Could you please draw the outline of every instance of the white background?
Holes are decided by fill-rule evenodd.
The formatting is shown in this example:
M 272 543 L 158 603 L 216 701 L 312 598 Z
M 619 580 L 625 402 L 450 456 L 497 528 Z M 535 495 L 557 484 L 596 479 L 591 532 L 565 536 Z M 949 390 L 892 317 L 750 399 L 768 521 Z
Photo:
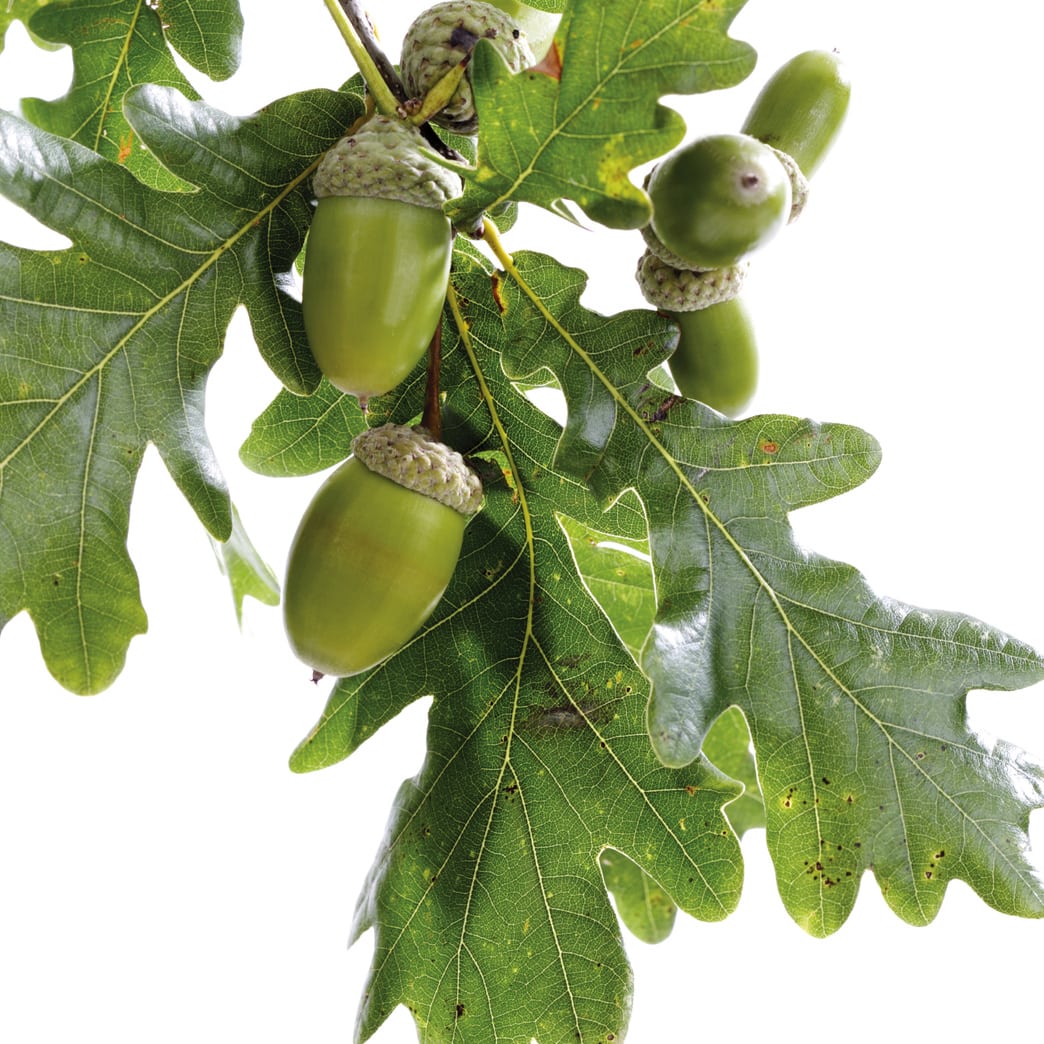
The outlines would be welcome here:
M 45 672 L 30 619 L 17 617 L 0 636 L 0 1038 L 15 1043 L 348 1040 L 370 956 L 370 936 L 345 949 L 354 900 L 380 839 L 392 794 L 421 764 L 425 703 L 412 707 L 344 763 L 308 777 L 291 775 L 285 758 L 321 712 L 326 697 L 284 648 L 278 612 L 249 602 L 242 635 L 203 531 L 150 450 L 139 480 L 129 534 L 151 630 L 133 642 L 124 674 L 107 693 L 88 699 L 66 694 Z M 843 138 L 817 176 L 805 217 L 756 259 L 746 292 L 762 341 L 762 386 L 751 412 L 779 411 L 859 424 L 881 439 L 885 462 L 865 487 L 793 518 L 803 543 L 858 565 L 880 591 L 920 605 L 963 610 L 1044 647 L 1039 507 L 1042 462 L 1040 297 L 1041 173 L 1038 144 L 1041 17 L 1036 6 L 925 0 L 900 5 L 752 0 L 733 25 L 761 54 L 755 76 L 732 92 L 677 101 L 694 134 L 737 129 L 763 78 L 792 54 L 812 47 L 839 48 L 849 62 L 855 93 Z M 1044 925 L 994 914 L 962 884 L 951 885 L 940 917 L 927 929 L 908 928 L 887 910 L 869 874 L 849 924 L 826 942 L 808 939 L 782 912 L 759 830 L 744 841 L 748 880 L 738 913 L 720 925 L 681 919 L 670 941 L 656 948 L 627 941 L 637 980 L 631 1041 L 804 1038 L 968 1040 L 984 1034 L 1040 1039 L 1039 988 Z M 249 532 L 278 572 L 299 514 L 319 479 L 267 480 L 245 471 L 236 454 L 252 419 L 277 391 L 239 316 L 208 386 L 208 425 Z M 284 5 L 242 0 L 247 25 L 242 70 L 225 85 L 188 74 L 209 101 L 241 114 L 291 90 L 340 84 L 352 66 L 320 0 Z M 588 304 L 605 312 L 642 304 L 632 274 L 638 237 L 571 229 L 528 208 L 507 245 L 545 249 L 592 272 Z M 22 95 L 61 95 L 71 73 L 68 52 L 38 52 L 15 25 L 0 63 L 0 105 L 13 109 Z M 1044 686 L 1013 694 L 972 694 L 975 726 L 1044 755 Z M 3 204 L 0 238 L 23 245 L 51 246 L 62 241 Z M 420 3 L 374 4 L 378 26 L 392 53 Z M 375 1038 L 381 1044 L 416 1040 L 409 1017 L 400 1008 Z

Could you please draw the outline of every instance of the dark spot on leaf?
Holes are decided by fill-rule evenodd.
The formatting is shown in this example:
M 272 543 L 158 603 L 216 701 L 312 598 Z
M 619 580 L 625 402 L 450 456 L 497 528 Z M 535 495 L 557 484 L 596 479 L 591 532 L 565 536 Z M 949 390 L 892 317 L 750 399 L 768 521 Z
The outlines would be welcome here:
M 915 756 L 917 760 L 922 760 L 926 757 L 926 753 L 923 751 L 918 751 Z
M 830 781 L 827 777 L 823 776 L 822 779 L 822 783 L 826 785 L 830 785 Z
M 491 288 L 494 301 L 500 313 L 503 314 L 507 311 L 507 306 L 501 294 L 501 276 L 499 272 L 493 272 L 490 277 L 491 281 Z
M 925 878 L 929 880 L 931 879 L 933 875 L 932 870 L 926 870 L 924 873 Z
M 775 441 L 763 440 L 759 446 L 762 452 L 769 454 L 773 454 L 778 452 L 779 446 Z
M 657 410 L 653 413 L 649 419 L 652 423 L 656 423 L 666 419 L 673 406 L 682 401 L 682 397 L 677 395 L 671 394 L 663 401 Z
M 464 1004 L 458 1002 L 455 1007 L 455 1016 L 457 1019 L 462 1018 L 465 1012 L 465 1008 Z
M 688 785 L 684 788 L 689 796 L 694 796 L 697 792 L 697 787 L 690 785 Z

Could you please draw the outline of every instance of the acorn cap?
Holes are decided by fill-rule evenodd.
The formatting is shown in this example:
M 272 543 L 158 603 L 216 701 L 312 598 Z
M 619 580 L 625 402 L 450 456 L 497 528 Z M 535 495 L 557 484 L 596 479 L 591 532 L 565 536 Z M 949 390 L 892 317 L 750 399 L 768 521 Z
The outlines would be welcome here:
M 676 312 L 696 311 L 735 297 L 741 288 L 750 264 L 743 261 L 728 267 L 698 271 L 676 268 L 667 264 L 648 249 L 639 260 L 636 276 L 646 300 L 656 308 Z
M 424 12 L 412 23 L 404 38 L 400 63 L 403 80 L 410 94 L 422 98 L 447 74 L 468 57 L 480 39 L 490 39 L 513 74 L 533 65 L 536 60 L 524 33 L 509 16 L 490 4 L 473 0 L 450 0 L 435 5 Z M 444 108 L 431 119 L 433 123 L 464 135 L 474 135 L 478 128 L 469 72 L 465 71 L 456 92 Z
M 807 201 L 810 187 L 808 180 L 793 157 L 787 153 L 770 145 L 769 147 L 776 156 L 786 172 L 791 182 L 792 198 L 791 210 L 788 219 L 788 224 L 794 222 L 800 215 Z
M 332 196 L 372 197 L 401 201 L 416 206 L 441 209 L 444 203 L 460 194 L 460 181 L 455 175 L 425 154 L 426 143 L 415 127 L 397 119 L 376 114 L 353 133 L 339 140 L 321 160 L 313 179 L 313 189 L 317 198 Z
M 481 481 L 459 453 L 435 439 L 423 428 L 389 423 L 363 432 L 353 440 L 352 451 L 356 458 L 370 470 L 408 489 L 431 498 L 464 515 L 475 514 L 481 505 L 483 493 Z
M 667 265 L 680 270 L 699 271 L 707 270 L 696 267 L 664 245 L 657 235 L 651 222 L 639 229 L 648 250 Z

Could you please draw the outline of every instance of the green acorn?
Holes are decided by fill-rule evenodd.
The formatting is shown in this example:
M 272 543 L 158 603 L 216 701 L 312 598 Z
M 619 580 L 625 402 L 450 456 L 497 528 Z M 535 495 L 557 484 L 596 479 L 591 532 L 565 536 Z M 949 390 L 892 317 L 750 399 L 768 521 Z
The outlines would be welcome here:
M 758 349 L 754 330 L 748 310 L 739 296 L 702 309 L 667 313 L 677 322 L 679 329 L 678 345 L 668 361 L 672 377 L 682 394 L 705 404 L 730 417 L 739 416 L 756 391 L 758 378 Z
M 294 655 L 318 673 L 345 677 L 368 670 L 398 651 L 420 628 L 438 604 L 455 571 L 468 519 L 482 506 L 481 482 L 458 453 L 418 428 L 388 424 L 362 432 L 353 442 L 353 454 L 324 482 L 305 511 L 289 552 L 284 589 L 284 626 Z
M 319 165 L 312 184 L 318 201 L 308 238 L 303 278 L 302 305 L 306 334 L 318 366 L 335 387 L 364 400 L 391 390 L 407 377 L 424 354 L 441 319 L 452 253 L 452 231 L 441 205 L 460 191 L 456 177 L 422 153 L 423 139 L 413 127 L 397 119 L 376 115 L 329 150 Z
M 403 42 L 400 68 L 406 88 L 414 97 L 423 98 L 444 77 L 469 59 L 473 49 L 480 39 L 489 39 L 513 74 L 535 64 L 535 59 L 524 32 L 511 17 L 490 4 L 473 0 L 450 0 L 435 5 L 420 15 L 409 28 Z M 446 105 L 432 118 L 432 122 L 460 134 L 471 135 L 477 133 L 478 125 L 469 73 L 466 65 L 456 90 Z
M 851 85 L 844 63 L 837 52 L 814 50 L 796 55 L 777 70 L 764 86 L 752 106 L 742 127 L 743 132 L 792 157 L 807 180 L 811 178 L 838 137 L 849 106 Z
M 653 209 L 651 224 L 659 240 L 672 252 L 685 260 L 688 268 L 719 268 L 732 265 L 770 240 L 786 224 L 791 208 L 791 180 L 772 149 L 750 135 L 718 134 L 691 141 L 661 161 L 648 176 L 648 193 Z

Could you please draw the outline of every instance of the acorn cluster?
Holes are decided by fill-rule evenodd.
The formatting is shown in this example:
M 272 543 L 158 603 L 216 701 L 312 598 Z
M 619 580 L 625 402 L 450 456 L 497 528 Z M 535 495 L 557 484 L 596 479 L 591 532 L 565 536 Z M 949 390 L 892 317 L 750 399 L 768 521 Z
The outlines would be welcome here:
M 770 78 L 755 101 L 739 134 L 713 135 L 690 141 L 653 168 L 644 183 L 653 207 L 651 223 L 641 230 L 646 247 L 635 274 L 646 300 L 676 321 L 680 338 L 668 364 L 679 391 L 732 417 L 740 413 L 753 395 L 757 384 L 758 350 L 750 315 L 740 296 L 751 254 L 762 247 L 803 211 L 808 194 L 808 180 L 836 138 L 847 111 L 851 87 L 837 53 L 809 50 L 790 60 Z
M 396 115 L 373 115 L 350 130 L 321 160 L 312 183 L 317 205 L 307 240 L 301 307 L 310 350 L 326 379 L 340 391 L 357 397 L 364 410 L 368 399 L 391 391 L 411 376 L 426 353 L 441 322 L 451 264 L 453 231 L 442 206 L 460 192 L 459 179 L 434 159 L 411 115 L 464 135 L 476 135 L 479 126 L 467 63 L 480 40 L 488 40 L 512 73 L 535 63 L 527 28 L 544 52 L 550 45 L 558 18 L 514 1 L 450 0 L 424 11 L 409 28 L 403 42 L 400 69 L 409 100 Z M 454 574 L 468 520 L 482 505 L 482 484 L 463 458 L 422 427 L 386 425 L 368 430 L 354 440 L 350 457 L 325 481 L 304 513 L 289 551 L 284 588 L 284 623 L 292 651 L 319 675 L 349 676 L 375 667 L 407 644 L 434 611 Z

